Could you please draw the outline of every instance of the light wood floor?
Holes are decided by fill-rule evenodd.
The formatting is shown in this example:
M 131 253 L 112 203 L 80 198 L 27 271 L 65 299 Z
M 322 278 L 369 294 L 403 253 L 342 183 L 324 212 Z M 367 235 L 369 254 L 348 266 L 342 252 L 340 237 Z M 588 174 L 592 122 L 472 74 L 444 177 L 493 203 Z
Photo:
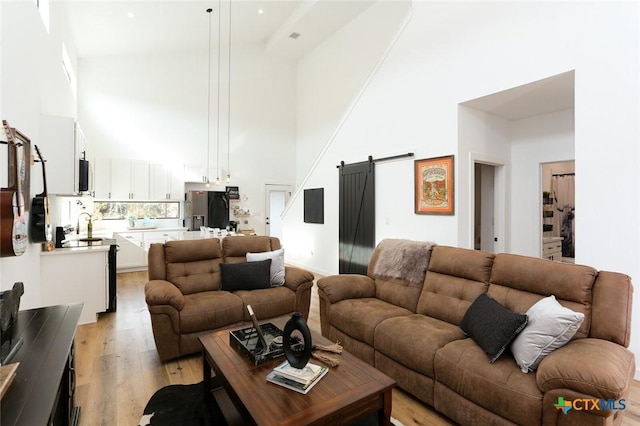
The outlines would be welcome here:
M 137 425 L 147 401 L 156 390 L 170 384 L 192 384 L 202 380 L 201 356 L 196 355 L 161 364 L 156 352 L 152 334 L 149 314 L 144 299 L 144 285 L 147 280 L 147 272 L 118 274 L 118 301 L 117 312 L 101 314 L 97 323 L 79 326 L 76 337 L 76 404 L 81 407 L 80 426 L 109 425 Z M 392 416 L 406 425 L 451 425 L 448 420 L 397 388 L 393 393 L 393 405 Z M 623 425 L 640 425 L 640 383 L 635 381 L 629 396 Z M 308 326 L 316 332 L 320 332 L 317 292 L 314 288 Z

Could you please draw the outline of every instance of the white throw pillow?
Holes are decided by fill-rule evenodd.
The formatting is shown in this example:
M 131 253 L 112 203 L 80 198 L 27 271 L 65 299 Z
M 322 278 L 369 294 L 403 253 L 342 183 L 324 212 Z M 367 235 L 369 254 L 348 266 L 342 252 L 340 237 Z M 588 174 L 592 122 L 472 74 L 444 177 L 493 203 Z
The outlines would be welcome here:
M 512 353 L 518 365 L 524 373 L 536 370 L 541 361 L 552 352 L 568 343 L 578 330 L 584 319 L 584 314 L 564 307 L 552 295 L 542 299 L 532 306 L 526 313 L 528 317 L 528 323 L 524 330 L 513 340 L 511 347 Z
M 267 259 L 271 259 L 270 279 L 272 287 L 276 286 L 280 286 L 284 284 L 285 280 L 284 250 L 284 249 L 284 248 L 274 251 L 254 253 L 247 253 L 246 258 L 248 262 L 258 261 L 262 261 Z

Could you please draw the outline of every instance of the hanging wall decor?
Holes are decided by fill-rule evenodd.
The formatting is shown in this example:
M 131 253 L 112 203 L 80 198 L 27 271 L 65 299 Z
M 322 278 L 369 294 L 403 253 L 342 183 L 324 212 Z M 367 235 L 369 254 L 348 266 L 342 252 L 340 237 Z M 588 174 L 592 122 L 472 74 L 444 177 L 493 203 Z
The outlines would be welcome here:
M 415 206 L 415 214 L 424 214 L 454 215 L 454 155 L 440 157 L 415 160 L 414 180 Z
M 7 147 L 6 155 L 7 161 L 7 174 L 8 186 L 0 189 L 0 256 L 20 256 L 26 251 L 28 243 L 28 228 L 27 223 L 29 206 L 25 200 L 29 200 L 31 155 L 30 139 L 16 129 L 9 126 L 6 120 L 2 121 L 5 140 L 2 145 Z

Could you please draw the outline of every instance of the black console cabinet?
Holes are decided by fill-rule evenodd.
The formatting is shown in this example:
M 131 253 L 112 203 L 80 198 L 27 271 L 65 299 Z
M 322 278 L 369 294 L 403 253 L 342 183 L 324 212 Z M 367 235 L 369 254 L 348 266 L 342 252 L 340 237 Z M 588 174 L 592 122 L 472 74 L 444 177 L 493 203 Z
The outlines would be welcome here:
M 78 424 L 79 408 L 74 404 L 75 382 L 74 360 L 75 356 L 74 340 L 76 329 L 82 308 L 82 304 L 75 304 L 20 311 L 12 329 L 11 339 L 22 342 L 13 356 L 8 362 L 20 362 L 15 378 L 0 403 L 0 417 L 2 425 L 74 425 Z

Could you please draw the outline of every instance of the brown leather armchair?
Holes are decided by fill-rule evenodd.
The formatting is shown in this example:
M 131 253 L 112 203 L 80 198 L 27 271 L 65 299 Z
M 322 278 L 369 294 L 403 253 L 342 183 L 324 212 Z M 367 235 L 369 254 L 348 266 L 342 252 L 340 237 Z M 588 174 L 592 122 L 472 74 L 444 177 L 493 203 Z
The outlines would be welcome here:
M 160 359 L 164 361 L 185 355 L 199 352 L 201 348 L 198 336 L 215 330 L 250 324 L 246 304 L 251 305 L 261 323 L 280 316 L 287 316 L 294 312 L 300 312 L 304 318 L 308 318 L 312 285 L 314 277 L 312 273 L 296 267 L 285 266 L 285 282 L 282 286 L 250 290 L 222 291 L 221 263 L 237 263 L 246 262 L 246 252 L 257 253 L 281 249 L 279 238 L 263 236 L 229 236 L 220 241 L 216 238 L 165 242 L 150 245 L 148 260 L 149 281 L 145 287 L 145 299 L 150 313 L 154 338 Z

